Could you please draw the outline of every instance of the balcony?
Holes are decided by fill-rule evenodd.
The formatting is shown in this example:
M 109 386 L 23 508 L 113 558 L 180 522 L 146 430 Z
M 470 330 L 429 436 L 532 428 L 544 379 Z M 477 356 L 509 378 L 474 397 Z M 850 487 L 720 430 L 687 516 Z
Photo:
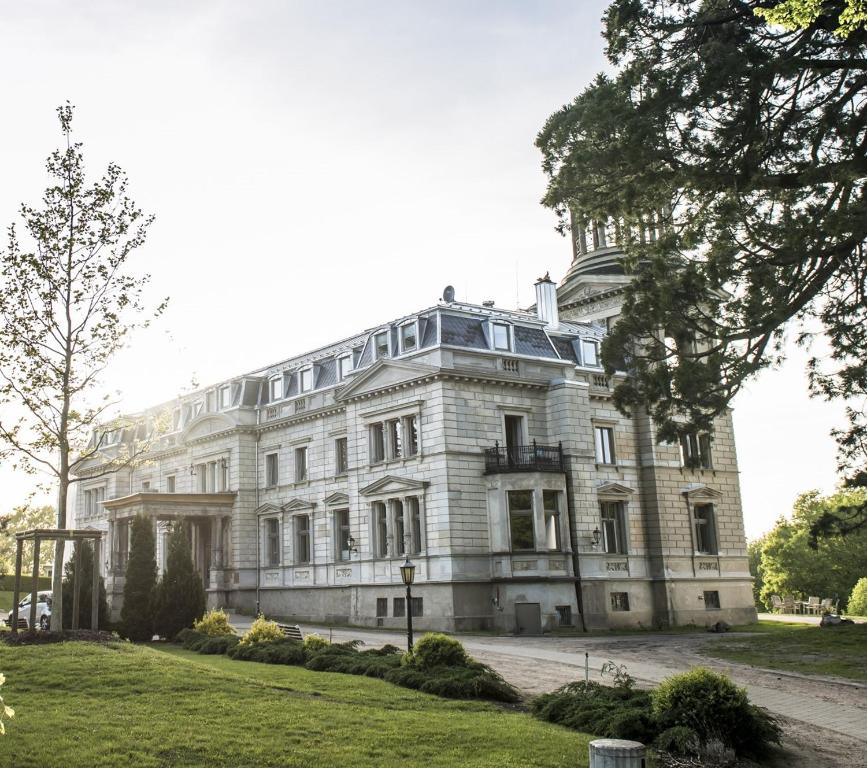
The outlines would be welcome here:
M 538 445 L 535 441 L 530 445 L 519 445 L 502 447 L 496 442 L 495 447 L 484 450 L 485 462 L 485 474 L 491 474 L 517 472 L 564 472 L 562 445 L 552 446 Z

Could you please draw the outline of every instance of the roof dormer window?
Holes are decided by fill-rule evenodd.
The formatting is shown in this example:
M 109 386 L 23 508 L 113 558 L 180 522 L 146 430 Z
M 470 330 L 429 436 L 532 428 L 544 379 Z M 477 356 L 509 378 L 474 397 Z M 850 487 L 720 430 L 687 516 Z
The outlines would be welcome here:
M 599 346 L 597 341 L 584 339 L 582 342 L 582 362 L 584 366 L 593 367 L 599 367 Z
M 313 387 L 313 372 L 311 368 L 307 368 L 300 371 L 300 391 L 305 392 L 310 391 Z
M 270 401 L 273 402 L 283 398 L 283 386 L 282 375 L 278 375 L 271 378 L 269 382 L 269 387 Z
M 405 353 L 418 349 L 418 341 L 417 324 L 415 320 L 411 322 L 401 326 L 399 330 L 400 352 Z
M 338 358 L 338 372 L 339 380 L 344 380 L 352 370 L 353 367 L 352 362 L 352 355 L 346 355 Z
M 218 393 L 219 407 L 221 410 L 229 408 L 231 405 L 231 385 L 224 385 L 219 388 Z
M 376 360 L 377 359 L 390 357 L 388 333 L 387 330 L 374 334 L 374 347 Z
M 511 328 L 508 324 L 500 323 L 492 323 L 492 339 L 493 349 L 497 351 L 511 351 Z

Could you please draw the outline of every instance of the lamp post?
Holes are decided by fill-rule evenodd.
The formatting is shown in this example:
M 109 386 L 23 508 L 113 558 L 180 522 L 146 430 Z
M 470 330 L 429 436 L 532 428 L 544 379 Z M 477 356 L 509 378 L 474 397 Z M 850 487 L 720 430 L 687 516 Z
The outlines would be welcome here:
M 406 585 L 406 606 L 408 651 L 412 653 L 413 641 L 412 612 L 412 605 L 411 586 L 414 580 L 415 566 L 407 557 L 406 561 L 400 567 L 401 576 L 404 584 Z

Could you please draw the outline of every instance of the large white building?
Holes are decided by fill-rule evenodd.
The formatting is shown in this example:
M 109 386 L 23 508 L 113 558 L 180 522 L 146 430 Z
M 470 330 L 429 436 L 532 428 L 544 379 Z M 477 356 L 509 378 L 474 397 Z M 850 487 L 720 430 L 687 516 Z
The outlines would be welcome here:
M 624 417 L 612 406 L 612 384 L 599 365 L 599 343 L 619 312 L 625 278 L 611 227 L 596 225 L 576 237 L 573 263 L 559 287 L 545 277 L 536 284 L 536 312 L 513 311 L 447 300 L 333 344 L 211 386 L 142 414 L 140 426 L 99 436 L 106 461 L 147 443 L 146 462 L 100 477 L 98 461 L 79 468 L 76 525 L 107 530 L 106 581 L 113 613 L 120 611 L 131 520 L 138 513 L 152 518 L 158 533 L 158 558 L 163 559 L 165 524 L 181 519 L 189 521 L 195 558 L 212 604 L 282 617 L 377 626 L 404 626 L 407 608 L 398 568 L 407 556 L 417 565 L 413 612 L 415 626 L 450 630 L 493 629 L 532 633 L 562 625 L 606 627 L 754 621 L 731 419 L 718 419 L 713 435 L 691 435 L 680 445 L 658 444 L 647 416 Z

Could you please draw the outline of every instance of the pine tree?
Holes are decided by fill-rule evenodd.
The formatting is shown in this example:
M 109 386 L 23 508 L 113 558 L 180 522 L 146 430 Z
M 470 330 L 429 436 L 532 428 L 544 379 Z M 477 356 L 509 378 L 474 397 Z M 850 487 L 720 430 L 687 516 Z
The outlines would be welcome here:
M 166 638 L 174 638 L 180 630 L 189 627 L 205 613 L 206 601 L 201 575 L 195 570 L 192 558 L 190 542 L 185 524 L 178 523 L 174 526 L 168 538 L 167 549 L 166 570 L 157 588 L 155 620 L 155 628 L 157 633 Z
M 140 514 L 131 522 L 130 543 L 130 551 L 124 587 L 124 598 L 121 613 L 122 633 L 131 640 L 138 641 L 150 640 L 153 636 L 154 616 L 154 600 L 156 587 L 157 573 L 155 554 L 155 541 L 152 521 Z
M 76 567 L 76 557 L 80 548 L 80 565 L 81 569 L 79 591 L 79 613 L 78 624 L 79 628 L 91 628 L 93 548 L 89 541 L 76 541 L 73 558 L 66 563 L 64 570 L 63 593 L 63 628 L 68 629 L 72 627 L 74 596 L 74 583 Z M 99 604 L 98 627 L 104 629 L 108 621 L 108 610 L 104 580 L 100 576 L 98 595 Z

